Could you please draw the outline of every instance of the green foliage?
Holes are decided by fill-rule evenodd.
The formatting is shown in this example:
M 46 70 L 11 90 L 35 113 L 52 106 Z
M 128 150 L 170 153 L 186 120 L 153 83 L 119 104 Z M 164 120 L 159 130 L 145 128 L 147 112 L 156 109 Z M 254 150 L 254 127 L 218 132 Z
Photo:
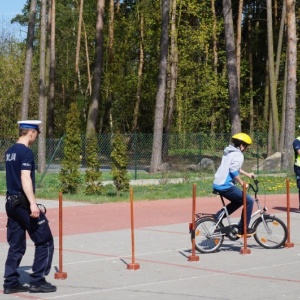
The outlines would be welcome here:
M 119 13 L 116 13 L 114 22 L 115 34 L 115 39 L 114 60 L 112 65 L 107 64 L 105 74 L 109 74 L 110 78 L 113 78 L 111 87 L 114 99 L 111 110 L 113 115 L 114 125 L 120 128 L 127 132 L 132 128 L 132 120 L 133 112 L 136 100 L 137 80 L 140 49 L 140 24 L 141 16 L 144 16 L 144 39 L 143 43 L 144 49 L 144 63 L 142 83 L 142 100 L 140 105 L 140 109 L 142 117 L 139 119 L 140 129 L 144 132 L 152 131 L 153 127 L 153 121 L 154 105 L 156 91 L 158 67 L 160 32 L 160 19 L 161 17 L 159 1 L 143 1 L 135 4 L 123 2 L 126 5 L 121 5 Z M 107 78 L 104 83 L 106 89 L 107 80 Z M 107 61 L 108 53 L 107 54 L 105 61 Z
M 213 35 L 214 29 L 211 1 L 183 0 L 177 1 L 176 22 L 176 31 L 178 51 L 178 70 L 172 131 L 178 133 L 193 132 L 230 131 L 227 70 L 226 69 L 226 54 L 222 8 L 222 0 L 215 1 L 216 17 L 217 61 L 214 67 Z M 141 100 L 138 121 L 138 131 L 146 133 L 153 131 L 153 119 L 157 86 L 161 23 L 161 1 L 147 0 L 149 1 L 115 1 L 113 53 L 111 62 L 109 50 L 109 6 L 106 4 L 103 34 L 103 77 L 101 81 L 101 99 L 99 109 L 101 132 L 111 132 L 110 121 L 127 133 L 131 131 L 133 112 L 136 98 L 141 35 L 141 17 L 144 17 L 143 45 L 144 53 L 144 60 L 141 91 Z M 70 104 L 76 98 L 79 111 L 86 113 L 90 99 L 89 82 L 93 69 L 95 50 L 96 0 L 85 1 L 83 13 L 84 24 L 79 49 L 78 74 L 74 73 L 80 1 L 65 0 L 56 2 L 56 30 L 55 111 L 55 137 L 61 137 L 64 133 L 66 118 L 60 118 L 66 115 Z M 249 128 L 250 95 L 253 95 L 254 127 L 258 130 L 265 130 L 266 123 L 261 117 L 264 106 L 267 52 L 266 8 L 263 1 L 249 1 L 244 6 L 242 26 L 241 87 L 240 109 L 243 128 Z M 1 83 L 0 90 L 0 119 L 5 119 L 0 128 L 1 135 L 5 137 L 15 135 L 11 129 L 20 114 L 26 43 L 12 43 L 7 34 L 7 27 L 0 32 L 0 48 L 4 42 L 8 50 L 4 57 L 1 51 L 0 64 Z M 37 117 L 39 61 L 39 22 L 40 0 L 37 5 L 36 35 L 34 47 L 32 78 L 30 90 L 30 117 Z M 283 45 L 278 84 L 279 112 L 282 108 L 281 97 L 283 93 L 284 57 L 287 45 Z M 27 1 L 22 14 L 12 20 L 24 25 L 28 23 L 29 0 Z M 239 1 L 232 1 L 234 25 L 236 21 Z M 279 4 L 273 24 L 279 24 L 282 6 Z M 278 26 L 274 26 L 274 48 L 277 49 Z M 253 78 L 250 78 L 249 49 L 252 55 Z M 296 0 L 296 12 L 298 20 L 300 13 L 300 2 Z M 80 126 L 82 134 L 87 125 L 83 117 Z M 299 104 L 296 108 L 296 122 L 300 123 Z M 249 18 L 252 26 L 251 37 L 248 28 Z M 253 92 L 249 86 L 250 79 L 253 80 Z M 297 76 L 299 79 L 300 73 L 298 66 Z M 296 90 L 299 95 L 300 84 Z
M 103 191 L 103 187 L 101 183 L 101 177 L 102 173 L 100 170 L 100 163 L 98 158 L 97 147 L 97 139 L 96 134 L 94 134 L 87 138 L 86 145 L 86 156 L 87 169 L 85 173 L 85 194 L 90 195 L 97 194 L 101 194 Z
M 121 191 L 127 191 L 129 187 L 129 180 L 127 174 L 127 166 L 128 162 L 127 151 L 127 145 L 124 138 L 121 134 L 118 133 L 113 137 L 111 158 L 112 160 L 112 172 L 114 183 L 115 186 L 117 190 L 117 193 L 119 196 Z
M 66 130 L 66 135 L 64 141 L 64 157 L 61 164 L 60 178 L 61 184 L 61 192 L 65 193 L 69 192 L 75 194 L 80 184 L 80 173 L 79 169 L 81 162 L 81 148 L 82 144 L 80 132 L 80 116 L 76 102 L 72 103 L 68 115 L 67 113 Z
M 16 137 L 18 133 L 16 123 L 20 116 L 22 96 L 23 89 L 24 67 L 25 47 L 13 37 L 11 32 L 2 30 L 0 38 L 0 111 L 0 119 L 6 121 L 0 123 L 0 138 Z M 37 105 L 31 101 L 31 106 L 29 118 L 37 118 Z M 36 94 L 31 93 L 31 97 L 29 98 L 37 99 Z M 34 74 L 31 75 L 34 79 Z
M 222 79 L 226 70 L 226 65 L 219 65 L 220 72 L 216 74 L 214 68 L 214 59 L 211 47 L 213 28 L 213 20 L 210 1 L 182 0 L 182 18 L 179 19 L 180 23 L 177 25 L 178 35 L 178 54 L 179 58 L 178 71 L 178 80 L 176 90 L 177 109 L 174 123 L 176 127 L 175 131 L 180 133 L 189 132 L 209 131 L 211 129 L 212 119 L 220 120 L 217 114 L 224 115 L 228 105 L 227 81 Z M 225 54 L 218 52 L 220 61 Z M 218 28 L 216 34 L 219 35 L 220 29 Z M 222 22 L 218 19 L 217 26 Z M 201 14 L 201 18 L 197 17 Z

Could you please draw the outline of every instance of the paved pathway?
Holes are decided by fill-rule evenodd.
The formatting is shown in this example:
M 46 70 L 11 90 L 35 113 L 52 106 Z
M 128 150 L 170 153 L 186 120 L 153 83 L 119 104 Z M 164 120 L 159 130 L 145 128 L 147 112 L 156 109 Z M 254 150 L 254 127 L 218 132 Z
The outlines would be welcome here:
M 47 279 L 58 286 L 58 292 L 51 294 L 35 294 L 23 293 L 12 295 L 1 295 L 1 299 L 39 299 L 155 299 L 161 300 L 212 299 L 299 299 L 300 267 L 300 237 L 299 233 L 300 223 L 300 214 L 295 213 L 294 209 L 297 205 L 297 195 L 291 195 L 291 241 L 295 247 L 273 250 L 261 249 L 252 238 L 248 239 L 248 244 L 251 254 L 243 255 L 239 252 L 243 246 L 242 241 L 227 241 L 218 253 L 208 254 L 198 254 L 200 258 L 199 262 L 190 262 L 187 258 L 191 253 L 191 245 L 188 227 L 192 214 L 192 198 L 134 202 L 135 230 L 135 259 L 141 268 L 137 271 L 127 270 L 127 264 L 132 263 L 130 220 L 130 203 L 85 204 L 64 201 L 63 218 L 64 223 L 63 230 L 63 271 L 67 272 L 67 280 L 53 280 L 54 274 L 58 267 L 58 200 L 40 200 L 47 208 L 47 214 L 55 238 L 56 248 L 52 271 Z M 275 214 L 286 222 L 287 218 L 286 208 L 286 196 L 264 196 L 260 202 L 265 202 L 270 212 Z M 3 267 L 6 257 L 7 247 L 5 239 L 6 217 L 3 204 L 0 208 L 0 261 Z M 20 267 L 21 281 L 27 282 L 33 258 L 34 245 L 28 240 L 28 248 Z M 197 211 L 213 213 L 220 207 L 220 201 L 215 197 L 199 198 L 197 200 Z M 238 219 L 241 211 L 237 211 L 232 217 Z M 0 272 L 3 278 L 3 268 Z M 4 197 L 0 201 L 4 202 Z

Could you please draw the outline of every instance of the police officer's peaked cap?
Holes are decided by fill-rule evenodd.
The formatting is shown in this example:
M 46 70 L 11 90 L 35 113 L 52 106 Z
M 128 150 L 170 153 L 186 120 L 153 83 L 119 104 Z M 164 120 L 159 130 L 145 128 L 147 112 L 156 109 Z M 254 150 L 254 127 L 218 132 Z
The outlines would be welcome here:
M 39 126 L 42 122 L 39 120 L 21 120 L 23 121 L 18 121 L 19 127 L 20 128 L 30 129 L 34 129 L 38 131 L 38 133 L 40 133 Z

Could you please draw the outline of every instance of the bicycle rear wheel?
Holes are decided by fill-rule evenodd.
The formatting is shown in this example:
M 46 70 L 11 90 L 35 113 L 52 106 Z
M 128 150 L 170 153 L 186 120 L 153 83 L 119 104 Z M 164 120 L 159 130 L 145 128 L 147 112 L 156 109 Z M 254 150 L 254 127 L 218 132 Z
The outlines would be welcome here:
M 287 239 L 287 228 L 283 221 L 274 216 L 264 216 L 265 223 L 261 218 L 255 223 L 253 227 L 256 231 L 254 237 L 257 243 L 261 246 L 268 249 L 274 249 L 279 248 L 283 246 Z
M 195 227 L 195 247 L 199 252 L 204 253 L 212 253 L 217 251 L 221 246 L 223 242 L 224 238 L 224 237 L 221 232 L 215 232 L 216 230 L 221 228 L 223 225 L 219 223 L 218 225 L 215 219 L 207 217 L 207 218 L 203 217 L 205 218 L 198 219 L 196 222 Z

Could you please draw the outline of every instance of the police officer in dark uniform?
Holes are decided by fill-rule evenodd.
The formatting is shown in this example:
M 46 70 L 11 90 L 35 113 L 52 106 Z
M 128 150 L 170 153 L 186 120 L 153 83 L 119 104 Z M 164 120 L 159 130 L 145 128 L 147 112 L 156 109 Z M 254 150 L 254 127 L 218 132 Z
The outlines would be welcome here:
M 299 201 L 299 206 L 296 210 L 296 212 L 300 212 L 300 136 L 296 138 L 293 143 L 294 154 L 295 156 L 294 171 L 296 176 L 296 180 L 298 189 Z M 300 130 L 300 126 L 299 124 L 299 128 Z
M 51 267 L 54 249 L 53 237 L 45 214 L 39 210 L 35 197 L 35 164 L 33 151 L 29 148 L 37 138 L 40 132 L 39 127 L 42 121 L 36 120 L 28 120 L 24 121 L 19 121 L 19 138 L 17 142 L 7 150 L 5 154 L 7 195 L 6 200 L 6 212 L 8 217 L 7 228 L 7 239 L 9 246 L 4 275 L 4 294 L 8 294 L 20 292 L 55 292 L 57 287 L 45 281 L 45 276 L 49 274 Z M 18 268 L 26 249 L 26 230 L 35 245 L 35 253 L 34 260 L 30 277 L 30 287 L 23 285 L 19 282 Z

